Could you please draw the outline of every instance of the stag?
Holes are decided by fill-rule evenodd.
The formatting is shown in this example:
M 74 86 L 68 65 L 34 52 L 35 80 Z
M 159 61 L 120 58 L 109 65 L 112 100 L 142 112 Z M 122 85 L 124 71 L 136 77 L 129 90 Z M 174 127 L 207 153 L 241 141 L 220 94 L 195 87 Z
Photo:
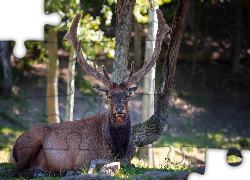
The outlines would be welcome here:
M 157 9 L 158 23 L 158 29 L 154 52 L 149 62 L 145 61 L 144 65 L 138 72 L 134 74 L 134 62 L 131 63 L 131 69 L 125 80 L 118 84 L 112 80 L 106 71 L 104 66 L 102 66 L 103 73 L 98 71 L 94 61 L 93 67 L 88 64 L 81 51 L 81 42 L 77 38 L 77 28 L 81 15 L 77 14 L 74 19 L 69 32 L 65 35 L 64 39 L 70 41 L 73 47 L 79 62 L 85 71 L 93 76 L 107 87 L 107 89 L 93 87 L 94 91 L 102 97 L 106 97 L 110 105 L 110 112 L 105 112 L 91 117 L 73 121 L 54 124 L 37 124 L 17 138 L 11 152 L 11 162 L 16 165 L 12 175 L 16 176 L 33 177 L 40 171 L 48 171 L 53 173 L 57 173 L 61 171 L 77 171 L 84 165 L 89 168 L 91 161 L 98 159 L 114 160 L 126 163 L 130 163 L 136 152 L 136 147 L 131 136 L 131 122 L 129 112 L 128 104 L 130 97 L 137 90 L 138 86 L 131 87 L 138 81 L 154 66 L 159 55 L 162 41 L 168 29 L 161 11 Z

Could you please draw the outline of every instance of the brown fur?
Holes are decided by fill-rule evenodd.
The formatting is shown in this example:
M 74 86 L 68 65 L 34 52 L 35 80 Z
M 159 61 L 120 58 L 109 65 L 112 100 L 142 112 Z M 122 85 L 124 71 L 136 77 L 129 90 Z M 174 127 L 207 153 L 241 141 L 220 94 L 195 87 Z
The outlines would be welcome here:
M 129 91 L 122 90 L 116 87 L 111 92 L 107 91 L 107 95 L 110 96 L 109 100 L 112 111 L 109 113 L 104 113 L 88 118 L 73 121 L 54 124 L 37 124 L 17 138 L 12 149 L 11 156 L 11 161 L 16 167 L 14 171 L 14 176 L 25 175 L 33 176 L 35 171 L 26 171 L 38 169 L 43 171 L 47 171 L 55 173 L 62 171 L 73 171 L 84 165 L 88 168 L 92 160 L 99 159 L 118 160 L 127 163 L 129 163 L 134 156 L 136 151 L 135 145 L 131 137 L 131 123 L 129 118 L 128 109 Z M 125 107 L 126 110 L 122 112 L 123 117 L 120 116 L 116 117 L 117 112 L 114 109 L 118 104 Z

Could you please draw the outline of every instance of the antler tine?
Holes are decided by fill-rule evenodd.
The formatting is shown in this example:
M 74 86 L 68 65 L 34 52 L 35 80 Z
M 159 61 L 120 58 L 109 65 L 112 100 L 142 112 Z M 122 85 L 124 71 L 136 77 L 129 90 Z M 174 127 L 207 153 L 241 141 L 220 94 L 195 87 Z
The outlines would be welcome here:
M 164 37 L 166 33 L 167 32 L 169 31 L 169 27 L 167 26 L 164 18 L 163 17 L 161 10 L 157 9 L 156 11 L 158 20 L 158 31 L 156 37 L 156 39 L 154 51 L 150 59 L 148 64 L 146 66 L 144 62 L 143 68 L 138 71 L 138 72 L 133 75 L 130 81 L 127 86 L 131 86 L 138 81 L 146 74 L 149 72 L 156 62 L 158 58 L 161 49 L 161 45 Z
M 106 79 L 102 79 L 103 77 L 99 75 L 101 74 L 97 72 L 99 72 L 96 68 L 96 64 L 94 60 L 93 65 L 94 71 L 99 81 L 105 84 L 106 86 L 106 83 L 108 87 L 109 87 L 109 83 L 108 85 L 106 82 Z
M 132 82 L 136 82 L 140 80 L 137 80 L 141 78 L 140 74 L 141 75 L 146 69 L 147 61 L 144 61 L 143 67 L 137 72 L 132 76 L 131 76 L 129 81 L 127 81 L 127 86 L 129 87 L 133 85 L 134 83 Z M 130 79 L 135 78 L 132 80 Z
M 94 61 L 93 63 L 93 67 L 90 66 L 85 59 L 82 54 L 81 49 L 81 41 L 80 39 L 78 45 L 76 53 L 77 54 L 79 55 L 77 56 L 79 60 L 79 62 L 85 71 L 89 73 L 93 76 L 98 80 L 104 84 L 109 87 L 109 84 L 107 82 L 105 77 L 96 69 L 96 65 Z
M 113 85 L 113 83 L 110 77 L 106 71 L 105 67 L 106 66 L 102 65 L 104 75 L 106 79 L 108 84 L 112 87 Z
M 128 75 L 125 79 L 121 84 L 124 84 L 126 87 L 130 81 L 132 76 L 133 76 L 134 70 L 134 61 L 131 62 L 131 67 L 130 71 Z
M 77 28 L 81 15 L 79 12 L 75 17 L 73 21 L 69 32 L 64 36 L 64 40 L 69 40 L 71 43 L 73 47 L 80 64 L 85 71 L 93 76 L 104 84 L 110 88 L 111 82 L 112 82 L 110 78 L 108 80 L 104 75 L 94 68 L 88 64 L 83 55 L 81 49 L 81 39 L 78 43 L 77 32 Z
M 146 73 L 145 73 L 147 66 L 147 61 L 144 61 L 143 67 L 137 72 L 132 76 L 130 82 L 128 82 L 128 85 L 129 87 L 133 85 L 134 83 L 139 81 Z

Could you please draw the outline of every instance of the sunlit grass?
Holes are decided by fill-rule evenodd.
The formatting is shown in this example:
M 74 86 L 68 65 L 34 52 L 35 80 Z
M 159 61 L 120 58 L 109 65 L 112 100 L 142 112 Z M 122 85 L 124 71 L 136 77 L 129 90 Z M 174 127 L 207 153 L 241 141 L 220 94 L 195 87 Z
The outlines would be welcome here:
M 113 176 L 117 179 L 125 179 L 123 178 L 129 179 L 127 180 L 133 179 L 150 171 L 155 171 L 172 172 L 176 172 L 184 170 L 190 168 L 190 166 L 182 165 L 176 166 L 173 168 L 167 165 L 163 166 L 160 168 L 150 168 L 150 167 L 146 165 L 136 164 L 136 166 L 135 168 L 130 166 L 124 165 L 126 164 L 121 163 L 121 167 L 118 173 L 115 175 Z M 0 169 L 2 170 L 0 175 L 0 179 L 2 179 L 18 180 L 16 179 L 23 180 L 27 178 L 11 178 L 11 173 L 14 167 L 12 164 L 8 163 L 1 163 L 0 165 Z M 36 178 L 32 178 L 42 180 L 49 179 L 54 180 L 61 179 L 61 177 L 57 177 L 47 176 L 46 177 Z M 86 174 L 87 172 L 87 168 L 86 170 L 81 174 Z M 93 175 L 94 174 L 100 173 L 95 171 L 94 171 Z
M 21 130 L 16 128 L 4 127 L 0 125 L 0 162 L 9 162 L 9 156 L 11 148 L 13 145 L 17 137 L 21 135 L 24 132 Z
M 242 162 L 242 158 L 238 157 L 235 155 L 230 155 L 232 156 L 228 156 L 227 159 L 228 163 L 233 163 Z
M 171 163 L 168 163 L 163 166 L 156 168 L 150 167 L 150 165 L 146 163 L 142 163 L 140 162 L 136 164 L 135 163 L 135 168 L 129 167 L 123 164 L 121 164 L 121 168 L 119 172 L 114 176 L 118 179 L 122 179 L 124 178 L 128 179 L 132 179 L 144 174 L 151 171 L 155 171 L 172 172 L 176 172 L 181 171 L 192 167 L 184 164 L 171 167 Z

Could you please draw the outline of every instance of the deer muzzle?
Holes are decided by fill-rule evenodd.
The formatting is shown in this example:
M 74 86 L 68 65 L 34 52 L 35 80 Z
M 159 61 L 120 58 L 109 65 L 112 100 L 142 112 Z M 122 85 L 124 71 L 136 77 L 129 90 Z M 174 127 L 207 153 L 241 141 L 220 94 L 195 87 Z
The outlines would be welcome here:
M 116 114 L 116 117 L 123 117 L 126 113 L 125 106 L 123 105 L 117 105 L 116 107 L 115 105 L 114 112 L 115 116 Z

